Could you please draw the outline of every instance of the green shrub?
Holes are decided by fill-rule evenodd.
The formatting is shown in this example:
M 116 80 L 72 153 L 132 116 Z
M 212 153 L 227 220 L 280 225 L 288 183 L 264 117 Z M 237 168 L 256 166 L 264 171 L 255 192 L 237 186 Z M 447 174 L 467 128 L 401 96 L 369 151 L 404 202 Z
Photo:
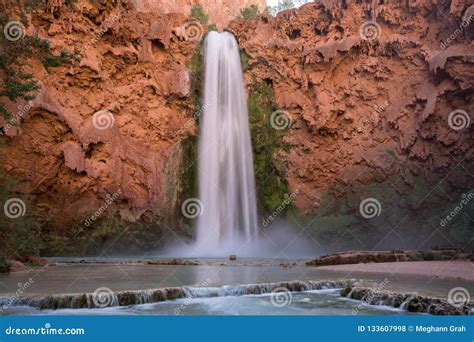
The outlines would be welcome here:
M 72 54 L 65 50 L 62 50 L 59 56 L 50 55 L 46 55 L 43 59 L 42 62 L 47 71 L 50 72 L 50 68 L 53 67 L 58 67 L 62 65 L 69 64 L 74 60 L 79 61 L 79 57 L 73 54 Z
M 349 294 L 353 289 L 353 283 L 351 281 L 347 281 L 345 284 L 344 288 L 341 289 L 340 294 L 343 297 L 347 297 Z
M 251 5 L 250 7 L 246 7 L 240 10 L 240 15 L 237 19 L 252 20 L 257 18 L 259 14 L 259 10 L 257 6 L 255 5 Z
M 423 254 L 420 252 L 409 252 L 408 255 L 409 260 L 412 261 L 423 261 Z
M 24 216 L 24 217 L 13 219 L 6 218 L 2 227 L 1 235 L 2 235 L 6 243 L 1 253 L 3 257 L 10 259 L 16 259 L 24 261 L 28 256 L 38 256 L 43 245 L 41 225 L 32 216 Z
M 191 7 L 190 15 L 191 17 L 198 20 L 201 24 L 206 25 L 208 24 L 209 18 L 207 14 L 205 13 L 204 8 L 200 5 L 195 5 Z
M 432 251 L 426 251 L 424 252 L 423 253 L 423 259 L 426 261 L 438 261 L 442 260 L 442 256 L 439 254 Z
M 10 268 L 10 266 L 6 258 L 2 256 L 0 256 L 0 273 L 2 273 L 9 272 Z
M 28 101 L 33 100 L 37 91 L 41 87 L 32 75 L 23 71 L 24 61 L 30 58 L 35 58 L 41 61 L 49 73 L 49 68 L 71 63 L 74 60 L 78 60 L 78 58 L 65 50 L 61 51 L 60 56 L 54 56 L 51 52 L 50 42 L 35 35 L 31 36 L 26 35 L 20 39 L 13 41 L 8 40 L 5 35 L 0 34 L 0 45 L 2 48 L 0 51 L 0 73 L 4 79 L 0 87 L 0 96 L 8 97 L 12 102 L 21 99 Z M 6 109 L 4 105 L 0 105 L 0 114 L 7 117 L 11 115 Z M 3 32 L 3 26 L 12 19 L 2 16 L 0 19 L 1 29 Z

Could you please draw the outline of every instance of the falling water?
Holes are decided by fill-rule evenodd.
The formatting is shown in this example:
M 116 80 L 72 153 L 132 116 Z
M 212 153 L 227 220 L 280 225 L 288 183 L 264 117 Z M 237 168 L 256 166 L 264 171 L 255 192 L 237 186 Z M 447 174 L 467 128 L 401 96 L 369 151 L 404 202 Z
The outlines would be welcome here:
M 201 124 L 198 161 L 199 195 L 203 209 L 197 223 L 197 244 L 204 253 L 211 254 L 222 252 L 237 252 L 242 243 L 255 236 L 257 229 L 257 217 L 252 150 L 249 129 L 247 104 L 244 92 L 243 77 L 238 46 L 233 34 L 226 32 L 221 33 L 210 32 L 205 40 L 204 55 L 205 79 L 203 105 L 204 109 Z

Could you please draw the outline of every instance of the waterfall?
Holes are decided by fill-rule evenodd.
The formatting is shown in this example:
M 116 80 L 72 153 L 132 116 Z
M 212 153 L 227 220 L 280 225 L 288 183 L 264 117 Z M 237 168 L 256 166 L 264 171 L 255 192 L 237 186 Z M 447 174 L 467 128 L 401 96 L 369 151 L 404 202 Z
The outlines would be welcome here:
M 252 149 L 249 129 L 247 103 L 244 91 L 243 77 L 238 45 L 234 36 L 228 32 L 210 32 L 206 37 L 204 49 L 204 65 L 205 69 L 203 107 L 203 114 L 201 118 L 198 157 L 199 198 L 202 203 L 202 212 L 197 221 L 197 244 L 203 255 L 237 252 L 241 244 L 249 239 L 256 238 L 257 228 L 257 216 Z

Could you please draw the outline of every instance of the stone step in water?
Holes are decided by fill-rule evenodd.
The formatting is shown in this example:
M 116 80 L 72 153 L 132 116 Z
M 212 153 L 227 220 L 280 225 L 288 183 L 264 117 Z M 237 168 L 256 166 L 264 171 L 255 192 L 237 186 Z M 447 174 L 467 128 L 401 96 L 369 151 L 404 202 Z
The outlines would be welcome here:
M 49 296 L 41 296 L 14 298 L 0 298 L 0 306 L 29 306 L 44 310 L 68 309 L 101 308 L 116 306 L 124 306 L 146 304 L 178 299 L 183 298 L 201 298 L 223 296 L 255 295 L 269 293 L 276 291 L 284 291 L 299 292 L 313 290 L 342 288 L 345 283 L 329 281 L 324 282 L 304 281 L 291 281 L 289 282 L 280 282 L 231 286 L 211 287 L 191 287 L 191 286 L 133 291 L 126 291 L 114 292 L 107 288 L 100 288 L 92 293 L 70 294 L 61 294 Z

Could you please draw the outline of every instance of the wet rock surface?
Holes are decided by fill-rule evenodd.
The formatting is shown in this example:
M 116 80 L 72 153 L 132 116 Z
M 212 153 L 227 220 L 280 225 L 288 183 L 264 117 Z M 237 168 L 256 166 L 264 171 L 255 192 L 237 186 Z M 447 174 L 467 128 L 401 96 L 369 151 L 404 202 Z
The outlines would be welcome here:
M 470 250 L 464 250 L 453 248 L 449 249 L 429 250 L 417 250 L 406 251 L 402 250 L 382 251 L 351 251 L 322 256 L 316 259 L 306 262 L 306 266 L 324 266 L 349 264 L 368 263 L 402 262 L 411 261 L 435 261 L 467 260 L 474 261 L 474 253 Z
M 18 306 L 21 305 L 34 307 L 43 310 L 72 309 L 89 308 L 101 308 L 115 306 L 122 306 L 152 303 L 183 298 L 196 298 L 222 296 L 233 296 L 270 293 L 277 289 L 286 289 L 289 291 L 302 291 L 339 288 L 343 286 L 343 282 L 336 282 L 328 281 L 322 282 L 304 281 L 291 281 L 285 282 L 256 284 L 218 287 L 219 288 L 193 287 L 178 287 L 150 290 L 114 292 L 109 289 L 102 288 L 93 293 L 73 294 L 57 295 L 42 297 L 21 298 L 13 300 L 6 298 L 0 298 L 0 305 Z
M 356 288 L 345 287 L 341 292 L 341 296 L 361 301 L 367 305 L 384 305 L 402 309 L 414 313 L 424 313 L 434 315 L 469 315 L 474 307 L 474 303 L 455 305 L 443 299 L 421 296 L 413 294 L 405 294 L 370 290 L 372 289 L 354 287 Z

